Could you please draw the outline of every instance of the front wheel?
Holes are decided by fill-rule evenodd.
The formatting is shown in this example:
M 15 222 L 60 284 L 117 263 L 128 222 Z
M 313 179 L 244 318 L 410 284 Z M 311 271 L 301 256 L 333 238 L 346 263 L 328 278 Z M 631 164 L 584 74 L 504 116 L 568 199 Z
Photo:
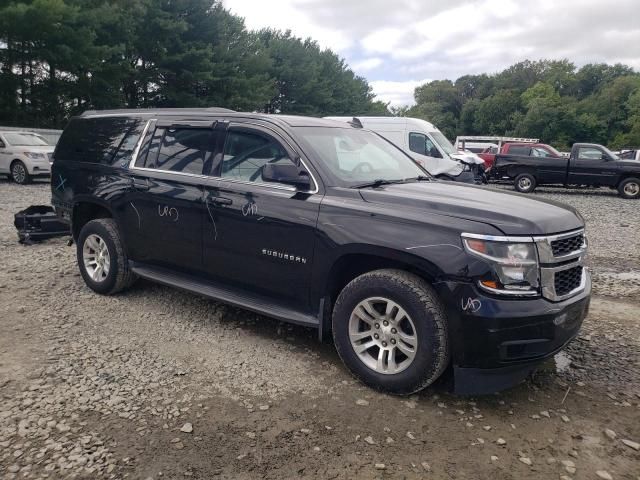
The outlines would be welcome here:
M 118 292 L 128 287 L 135 281 L 136 277 L 134 273 L 130 271 L 127 256 L 115 222 L 112 218 L 103 218 L 89 221 L 82 227 L 77 243 L 77 260 L 81 274 L 86 284 L 97 293 L 110 295 Z
M 27 168 L 23 162 L 16 160 L 11 165 L 11 177 L 16 184 L 24 185 L 30 183 L 31 178 L 28 172 Z
M 627 199 L 636 199 L 640 198 L 640 179 L 636 178 L 626 178 L 620 183 L 618 187 L 618 191 L 621 197 Z
M 429 284 L 420 277 L 401 270 L 384 269 L 363 274 L 349 283 L 339 295 L 333 311 L 332 326 L 334 340 L 339 356 L 354 376 L 371 387 L 394 394 L 410 394 L 421 390 L 434 382 L 443 372 L 449 362 L 449 348 L 446 317 L 443 306 Z
M 536 179 L 532 174 L 524 173 L 519 175 L 515 178 L 514 185 L 515 189 L 521 193 L 531 193 L 535 189 L 537 184 Z

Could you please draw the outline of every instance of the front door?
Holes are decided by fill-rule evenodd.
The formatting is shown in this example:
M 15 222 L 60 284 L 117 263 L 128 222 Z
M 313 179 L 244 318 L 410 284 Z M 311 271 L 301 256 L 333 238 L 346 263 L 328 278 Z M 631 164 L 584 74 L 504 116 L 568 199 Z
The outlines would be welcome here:
M 574 185 L 600 185 L 615 186 L 619 173 L 616 162 L 611 159 L 606 152 L 594 146 L 586 146 L 582 147 L 578 147 L 576 152 L 572 153 L 572 157 L 570 161 L 568 180 L 567 184 Z
M 131 249 L 129 254 L 133 260 L 193 273 L 202 270 L 202 233 L 205 211 L 203 199 L 206 178 L 203 172 L 212 155 L 213 145 L 213 131 L 210 125 L 186 125 L 156 124 L 154 132 L 150 134 L 151 142 L 130 172 L 132 185 L 129 197 L 124 205 L 125 219 L 125 234 Z
M 210 276 L 269 297 L 273 300 L 294 308 L 309 310 L 318 306 L 309 306 L 309 289 L 314 250 L 316 225 L 321 197 L 311 192 L 298 192 L 293 186 L 263 181 L 261 174 L 263 166 L 268 163 L 291 162 L 296 155 L 280 135 L 260 127 L 231 124 L 227 134 L 219 164 L 205 195 L 208 216 L 205 220 L 203 247 L 204 265 Z M 311 191 L 318 191 L 314 184 Z

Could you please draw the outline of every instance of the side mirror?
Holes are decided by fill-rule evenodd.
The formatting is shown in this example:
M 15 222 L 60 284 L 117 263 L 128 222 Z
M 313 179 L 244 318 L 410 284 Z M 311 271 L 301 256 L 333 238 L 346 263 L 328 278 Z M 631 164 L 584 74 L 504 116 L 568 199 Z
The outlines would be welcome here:
M 273 163 L 266 163 L 262 170 L 262 179 L 267 182 L 281 183 L 283 184 L 295 186 L 298 190 L 307 191 L 311 189 L 311 181 L 308 173 L 292 163 L 281 164 Z

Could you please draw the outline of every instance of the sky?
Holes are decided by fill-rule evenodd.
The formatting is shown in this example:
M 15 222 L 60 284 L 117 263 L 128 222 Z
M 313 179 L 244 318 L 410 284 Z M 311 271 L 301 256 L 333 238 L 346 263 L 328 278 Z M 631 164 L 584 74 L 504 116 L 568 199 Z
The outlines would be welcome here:
M 234 13 L 244 18 L 248 28 L 253 29 L 268 27 L 292 31 L 296 36 L 313 38 L 323 47 L 330 48 L 344 58 L 355 72 L 369 81 L 377 98 L 396 106 L 413 104 L 414 87 L 435 79 L 455 79 L 465 74 L 496 73 L 521 60 L 560 59 L 567 58 L 578 66 L 598 62 L 627 64 L 640 72 L 640 0 L 223 0 L 223 4 Z

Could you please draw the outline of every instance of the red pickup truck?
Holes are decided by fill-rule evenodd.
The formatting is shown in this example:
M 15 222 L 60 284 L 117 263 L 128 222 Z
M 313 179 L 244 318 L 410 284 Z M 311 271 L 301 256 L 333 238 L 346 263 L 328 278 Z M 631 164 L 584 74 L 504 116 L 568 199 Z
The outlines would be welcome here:
M 499 152 L 497 147 L 493 146 L 486 149 L 482 152 L 477 154 L 485 161 L 486 170 L 490 168 L 494 165 L 496 155 L 518 155 L 536 157 L 554 157 L 561 158 L 562 156 L 559 152 L 550 145 L 538 143 L 504 143 Z

